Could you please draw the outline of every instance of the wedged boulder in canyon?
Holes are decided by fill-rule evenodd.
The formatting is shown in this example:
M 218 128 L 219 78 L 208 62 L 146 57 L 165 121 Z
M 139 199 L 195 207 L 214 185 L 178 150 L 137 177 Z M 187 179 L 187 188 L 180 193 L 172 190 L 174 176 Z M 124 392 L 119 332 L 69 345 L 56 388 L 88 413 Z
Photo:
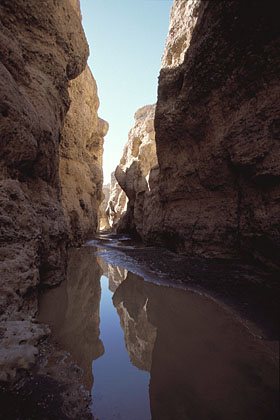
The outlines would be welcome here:
M 127 209 L 118 222 L 117 229 L 118 232 L 127 231 L 142 236 L 146 221 L 149 220 L 152 211 L 153 201 L 153 195 L 156 188 L 151 189 L 150 182 L 154 182 L 155 177 L 153 175 L 157 170 L 157 161 L 155 141 L 154 121 L 155 105 L 148 105 L 139 109 L 135 114 L 135 123 L 128 135 L 128 140 L 125 146 L 123 155 L 120 162 L 115 171 L 115 176 L 120 186 L 124 191 L 128 198 Z
M 279 205 L 280 187 L 279 98 L 280 94 L 279 77 L 280 72 L 278 2 L 272 0 L 268 5 L 259 1 L 229 0 L 213 1 L 175 0 L 172 9 L 170 26 L 159 80 L 158 99 L 155 115 L 156 144 L 159 167 L 158 195 L 151 218 L 145 219 L 145 230 L 139 222 L 138 231 L 147 243 L 159 244 L 181 252 L 208 257 L 234 257 L 240 255 L 250 255 L 271 267 L 279 267 L 280 244 Z
M 103 175 L 102 166 L 104 137 L 108 130 L 108 123 L 97 116 L 97 112 L 99 105 L 96 83 L 88 66 L 87 66 L 80 76 L 70 82 L 69 92 L 71 101 L 71 105 L 66 117 L 60 145 L 60 175 L 62 191 L 62 200 L 63 208 L 67 223 L 70 240 L 72 245 L 80 244 L 88 236 L 96 232 L 98 222 L 99 208 L 103 197 L 102 192 Z
M 88 47 L 82 27 L 78 0 L 44 1 L 31 0 L 27 2 L 23 0 L 1 1 L 0 8 L 0 127 L 1 135 L 0 164 L 0 320 L 4 322 L 4 337 L 7 343 L 12 342 L 10 349 L 26 343 L 28 347 L 26 363 L 18 358 L 17 351 L 11 350 L 7 371 L 2 376 L 6 381 L 16 378 L 17 370 L 24 366 L 29 369 L 35 359 L 37 352 L 35 348 L 43 335 L 36 326 L 33 318 L 37 310 L 37 286 L 42 285 L 56 285 L 64 279 L 66 260 L 66 246 L 68 239 L 68 230 L 61 202 L 61 190 L 59 174 L 59 145 L 64 125 L 65 117 L 70 105 L 68 89 L 69 81 L 80 75 L 85 69 L 88 55 Z M 9 341 L 16 324 L 17 343 Z M 38 339 L 26 340 L 26 335 L 33 332 Z

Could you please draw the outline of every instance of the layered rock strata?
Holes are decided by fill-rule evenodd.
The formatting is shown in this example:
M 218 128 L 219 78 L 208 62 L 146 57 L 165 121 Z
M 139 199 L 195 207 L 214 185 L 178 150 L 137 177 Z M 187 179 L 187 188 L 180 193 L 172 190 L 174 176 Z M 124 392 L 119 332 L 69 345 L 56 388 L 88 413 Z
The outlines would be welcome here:
M 70 241 L 73 246 L 79 244 L 87 237 L 96 232 L 98 225 L 99 208 L 103 197 L 102 193 L 103 173 L 102 167 L 103 155 L 103 138 L 106 134 L 108 130 L 108 123 L 98 117 L 97 111 L 99 106 L 96 83 L 88 66 L 87 66 L 80 76 L 70 82 L 69 92 L 71 101 L 71 105 L 66 117 L 60 145 L 60 175 L 62 191 L 62 204 L 67 223 Z
M 126 194 L 128 198 L 127 209 L 118 223 L 117 228 L 118 232 L 127 231 L 142 236 L 145 226 L 151 215 L 153 205 L 154 183 L 154 174 L 157 170 L 157 161 L 155 140 L 154 121 L 155 105 L 148 105 L 139 109 L 135 114 L 135 123 L 128 135 L 128 140 L 125 146 L 123 155 L 121 160 L 115 171 L 115 176 L 119 184 Z
M 252 256 L 271 267 L 279 267 L 280 244 L 279 205 L 280 189 L 279 98 L 280 94 L 279 79 L 280 74 L 278 4 L 275 0 L 268 6 L 258 0 L 253 7 L 251 1 L 235 0 L 207 1 L 175 0 L 172 8 L 170 27 L 159 80 L 158 99 L 155 116 L 156 145 L 159 168 L 158 188 L 159 196 L 155 195 L 154 210 L 150 218 L 144 217 L 145 226 L 144 230 L 140 219 L 135 217 L 136 229 L 147 243 L 159 244 L 180 252 L 203 256 L 228 258 L 244 255 Z M 132 192 L 125 184 L 123 172 L 119 170 L 118 181 Z
M 88 209 L 90 198 L 92 206 L 97 209 L 102 181 L 100 166 L 101 162 L 102 137 L 107 128 L 106 124 L 97 118 L 97 106 L 96 87 L 87 67 L 88 47 L 82 27 L 79 0 L 43 1 L 1 1 L 0 10 L 0 116 L 1 143 L 0 152 L 0 310 L 0 318 L 3 323 L 1 333 L 5 340 L 0 353 L 1 379 L 9 381 L 16 378 L 20 369 L 30 368 L 38 352 L 35 347 L 47 334 L 46 329 L 36 326 L 33 321 L 37 308 L 37 287 L 44 285 L 56 285 L 65 278 L 66 248 L 69 235 L 77 242 L 88 230 L 88 221 L 90 217 L 96 227 L 96 216 Z M 77 171 L 85 171 L 86 175 L 80 177 L 81 184 L 78 199 L 83 214 L 87 213 L 85 227 L 79 225 L 83 235 L 77 235 L 77 226 L 69 224 L 68 214 L 63 212 L 59 171 L 59 143 L 63 154 L 68 140 L 70 149 L 61 159 L 64 210 L 72 210 L 75 205 L 68 206 L 67 199 L 72 200 L 74 196 L 68 195 L 69 169 L 72 173 L 72 182 L 75 188 Z M 84 119 L 82 123 L 96 122 L 91 132 L 81 132 L 82 108 L 76 115 L 77 106 L 81 104 L 79 94 L 82 83 L 87 83 L 88 94 L 83 96 Z M 71 131 L 74 119 L 80 137 L 75 137 Z M 87 109 L 93 104 L 92 115 L 87 119 Z M 96 153 L 97 164 L 88 163 Z M 69 164 L 70 157 L 78 159 L 75 165 Z M 68 91 L 70 80 L 77 78 L 81 74 L 77 81 L 70 82 L 70 97 Z M 71 112 L 64 123 L 72 99 Z M 23 347 L 20 343 L 25 343 L 26 353 Z M 73 145 L 76 140 L 80 145 Z M 97 197 L 97 204 L 92 196 Z

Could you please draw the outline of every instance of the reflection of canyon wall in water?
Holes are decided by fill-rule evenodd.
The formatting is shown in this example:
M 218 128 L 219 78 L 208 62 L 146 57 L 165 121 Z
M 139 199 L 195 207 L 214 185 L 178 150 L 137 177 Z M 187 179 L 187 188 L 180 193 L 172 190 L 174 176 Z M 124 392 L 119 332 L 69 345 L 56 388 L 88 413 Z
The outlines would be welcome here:
M 145 282 L 135 275 L 129 276 L 118 288 L 112 300 L 118 311 L 125 334 L 126 346 L 133 364 L 140 368 L 151 370 L 150 401 L 153 420 L 194 419 L 198 420 L 211 418 L 233 420 L 244 418 L 276 419 L 277 407 L 273 406 L 277 400 L 277 386 L 276 367 L 263 343 L 256 339 L 230 314 L 213 302 L 202 296 L 176 289 L 161 287 Z M 144 341 L 145 347 L 140 347 Z
M 139 277 L 131 273 L 129 273 L 124 282 L 119 286 L 114 295 L 113 302 L 117 310 L 120 320 L 121 326 L 124 332 L 124 336 L 126 347 L 130 357 L 131 363 L 139 369 L 143 370 L 150 371 L 151 367 L 153 346 L 156 338 L 156 328 L 149 322 L 147 314 L 147 308 L 148 298 L 145 293 L 145 289 L 142 287 L 143 279 L 138 282 L 134 282 L 133 279 Z
M 127 276 L 127 270 L 121 267 L 115 266 L 111 264 L 106 263 L 103 259 L 104 258 L 97 258 L 98 263 L 102 270 L 105 277 L 107 277 L 109 281 L 109 290 L 113 292 L 115 292 L 119 285 L 124 281 Z
M 80 249 L 70 249 L 69 254 L 67 277 L 67 282 L 63 282 L 59 288 L 48 291 L 43 295 L 40 303 L 39 320 L 47 323 L 51 325 L 54 339 L 64 349 L 70 352 L 77 363 L 84 370 L 83 381 L 85 386 L 89 391 L 92 387 L 93 382 L 92 371 L 92 361 L 96 359 L 102 355 L 104 351 L 103 345 L 99 337 L 100 332 L 99 327 L 100 322 L 99 313 L 99 309 L 101 294 L 100 280 L 101 270 L 96 260 L 92 248 L 83 247 Z

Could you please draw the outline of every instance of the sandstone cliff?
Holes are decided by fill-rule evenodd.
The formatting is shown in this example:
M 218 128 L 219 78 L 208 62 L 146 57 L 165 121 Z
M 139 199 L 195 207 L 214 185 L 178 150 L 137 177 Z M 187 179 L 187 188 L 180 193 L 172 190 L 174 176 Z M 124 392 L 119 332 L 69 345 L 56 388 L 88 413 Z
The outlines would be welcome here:
M 97 87 L 88 65 L 81 75 L 74 80 L 70 82 L 69 92 L 71 101 L 71 105 L 66 117 L 60 145 L 60 175 L 62 191 L 62 200 L 63 208 L 67 223 L 70 240 L 72 245 L 80 244 L 89 235 L 95 233 L 98 225 L 99 206 L 102 200 L 102 194 L 103 172 L 102 168 L 103 148 L 103 138 L 106 134 L 108 130 L 108 123 L 98 117 L 97 111 L 99 106 L 99 102 L 97 94 Z
M 234 257 L 241 254 L 251 255 L 272 267 L 279 267 L 280 243 L 279 218 L 280 174 L 279 111 L 279 77 L 280 73 L 278 3 L 272 0 L 269 6 L 260 1 L 252 2 L 244 0 L 198 1 L 190 0 L 175 0 L 172 8 L 170 27 L 159 80 L 158 99 L 155 116 L 156 143 L 159 168 L 159 194 L 152 217 L 145 220 L 146 226 L 143 231 L 140 220 L 138 230 L 147 243 L 156 243 L 182 252 L 209 257 Z
M 62 150 L 66 143 L 74 141 L 71 131 L 72 117 L 79 128 L 81 114 L 75 115 L 78 98 L 76 94 L 82 80 L 89 83 L 86 88 L 94 95 L 94 99 L 83 98 L 94 103 L 93 119 L 96 123 L 89 138 L 88 133 L 78 141 L 90 150 L 82 152 L 80 147 L 72 145 L 69 153 L 62 157 L 61 172 L 65 179 L 63 183 L 64 208 L 72 210 L 75 206 L 67 208 L 68 169 L 73 172 L 73 185 L 79 164 L 87 169 L 87 177 L 79 177 L 83 182 L 81 189 L 85 187 L 85 193 L 79 191 L 79 205 L 86 214 L 89 199 L 93 203 L 92 194 L 99 199 L 102 177 L 100 173 L 102 137 L 106 130 L 106 124 L 97 119 L 97 107 L 96 88 L 86 67 L 88 47 L 82 27 L 78 0 L 45 1 L 29 0 L 1 1 L 0 8 L 0 117 L 1 142 L 0 153 L 0 289 L 1 294 L 0 313 L 5 343 L 0 355 L 1 379 L 8 380 L 16 377 L 18 368 L 29 368 L 34 362 L 38 350 L 35 346 L 48 332 L 47 328 L 36 326 L 32 321 L 37 309 L 37 289 L 39 285 L 54 285 L 63 280 L 65 274 L 66 252 L 69 230 L 66 223 L 61 202 L 61 189 L 59 173 L 59 144 L 62 138 Z M 71 113 L 64 128 L 65 117 L 72 98 Z M 71 82 L 71 100 L 68 91 L 69 81 L 82 74 L 76 82 Z M 97 164 L 89 164 L 89 158 L 96 154 Z M 94 193 L 90 192 L 88 177 L 92 179 Z M 91 217 L 95 226 L 97 217 L 89 213 L 85 221 Z M 76 164 L 71 166 L 69 160 L 78 156 Z M 79 160 L 82 153 L 85 157 L 85 163 Z M 26 348 L 19 346 L 20 341 L 26 343 Z M 89 230 L 86 224 L 83 234 Z M 78 237 L 75 230 L 72 238 Z
M 153 204 L 153 197 L 154 187 L 151 193 L 151 183 L 153 186 L 153 174 L 157 169 L 157 161 L 155 141 L 154 122 L 155 105 L 150 105 L 140 108 L 135 114 L 135 123 L 128 135 L 128 140 L 125 146 L 123 156 L 115 172 L 115 176 L 119 184 L 126 194 L 128 198 L 127 211 L 121 218 L 116 229 L 120 232 L 125 230 L 142 236 L 145 228 L 145 223 L 149 220 Z

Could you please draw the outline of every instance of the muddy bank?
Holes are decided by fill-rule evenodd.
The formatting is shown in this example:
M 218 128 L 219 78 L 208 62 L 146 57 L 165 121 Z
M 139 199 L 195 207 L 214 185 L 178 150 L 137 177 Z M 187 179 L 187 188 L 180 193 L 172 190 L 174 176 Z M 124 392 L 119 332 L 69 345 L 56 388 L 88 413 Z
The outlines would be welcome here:
M 94 278 L 100 279 L 101 270 L 91 249 L 82 248 L 82 252 L 78 249 L 68 249 L 67 280 L 61 283 L 59 287 L 41 289 L 39 296 L 39 312 L 33 321 L 34 325 L 46 332 L 39 342 L 35 344 L 36 356 L 33 365 L 19 371 L 13 381 L 0 383 L 0 420 L 38 420 L 55 420 L 94 419 L 90 411 L 89 406 L 91 401 L 90 394 L 92 383 L 92 377 L 90 370 L 92 359 L 103 353 L 102 344 L 99 339 L 99 326 L 98 305 L 94 309 L 93 300 L 100 298 L 100 291 L 96 283 L 90 281 Z M 41 297 L 45 295 L 50 295 L 51 301 L 47 308 L 41 306 Z M 26 344 L 20 341 L 17 360 L 22 360 Z M 77 355 L 76 349 L 78 345 L 82 346 L 83 352 Z M 56 332 L 61 331 L 62 340 L 57 340 Z M 48 316 L 43 315 L 48 310 Z M 6 351 L 2 347 L 0 351 Z M 68 297 L 72 295 L 72 300 Z
M 185 287 L 215 298 L 229 306 L 246 321 L 254 323 L 262 337 L 273 340 L 279 340 L 279 273 L 270 272 L 262 268 L 237 259 L 228 260 L 216 259 L 192 258 L 176 254 L 163 248 L 151 247 L 143 247 L 141 243 L 135 243 L 127 236 L 103 233 L 96 236 L 95 240 L 88 242 L 106 250 L 100 254 L 108 263 L 114 263 L 140 275 L 153 282 L 173 285 L 177 287 Z
M 71 355 L 63 349 L 47 341 L 39 345 L 39 355 L 37 365 L 31 371 L 22 375 L 21 379 L 12 384 L 0 384 L 0 404 L 1 408 L 0 417 L 1 420 L 70 420 L 76 419 L 95 420 L 88 409 L 90 402 L 90 395 L 81 384 L 81 379 L 83 372 L 75 363 Z

